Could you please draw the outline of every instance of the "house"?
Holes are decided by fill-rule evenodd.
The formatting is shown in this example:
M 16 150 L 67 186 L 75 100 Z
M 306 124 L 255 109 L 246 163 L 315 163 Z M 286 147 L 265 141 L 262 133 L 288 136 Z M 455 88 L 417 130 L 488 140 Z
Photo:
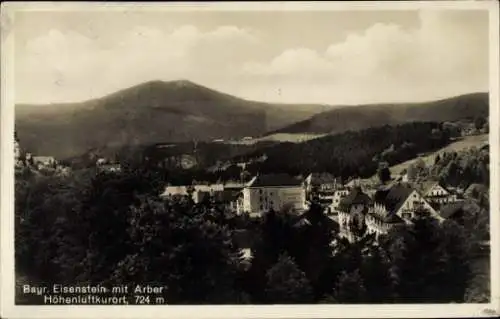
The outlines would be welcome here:
M 240 215 L 244 213 L 243 205 L 243 194 L 244 193 L 240 192 L 235 193 L 233 192 L 229 201 L 227 204 L 227 208 L 232 212 L 237 213 L 235 214 Z
M 353 179 L 348 182 L 345 186 L 349 189 L 353 189 L 357 187 L 360 187 L 361 186 L 361 182 L 360 179 L 356 179 L 358 178 L 354 179 Z
M 306 190 L 307 194 L 316 189 L 319 192 L 331 191 L 336 189 L 342 187 L 341 180 L 340 178 L 337 178 L 332 175 L 328 173 L 310 173 L 305 180 Z
M 211 199 L 213 203 L 224 205 L 226 209 L 239 215 L 243 212 L 243 197 L 241 191 L 223 189 L 225 190 L 217 190 L 209 192 L 201 190 L 202 191 L 195 191 L 193 194 L 193 199 L 195 203 L 199 203 L 207 199 Z
M 46 168 L 55 168 L 57 162 L 54 157 L 48 156 L 33 156 L 32 159 L 33 164 L 39 169 Z
M 293 209 L 299 212 L 305 209 L 306 202 L 305 189 L 302 182 L 296 178 L 286 174 L 270 174 L 268 175 L 258 175 L 251 180 L 243 190 L 243 210 L 252 216 L 259 216 L 264 212 L 271 210 L 278 211 L 288 206 Z
M 109 172 L 120 172 L 121 170 L 121 165 L 118 163 L 105 163 L 107 164 L 102 164 L 98 166 L 99 170 Z
M 108 163 L 108 160 L 104 158 L 98 158 L 96 161 L 96 166 L 100 166 L 105 164 Z
M 408 221 L 416 217 L 418 212 L 427 211 L 432 216 L 438 219 L 442 219 L 435 209 L 432 206 L 419 192 L 408 185 L 403 183 L 398 183 L 391 186 L 379 189 L 374 196 L 374 207 L 375 211 L 379 216 L 390 215 L 395 215 L 404 220 Z
M 361 187 L 354 187 L 347 196 L 343 198 L 340 202 L 338 210 L 339 235 L 351 241 L 355 238 L 355 233 L 354 235 L 351 229 L 352 222 L 360 223 L 364 223 L 364 219 L 367 212 L 371 204 L 371 200 L 369 196 L 362 191 Z
M 326 205 L 326 211 L 327 215 L 337 216 L 338 214 L 338 210 L 341 200 L 349 194 L 349 190 L 346 188 L 342 187 L 332 191 L 326 192 L 321 193 L 319 196 L 319 201 Z
M 365 218 L 365 222 L 367 227 L 367 232 L 371 234 L 375 234 L 375 238 L 378 239 L 380 235 L 386 234 L 393 228 L 399 225 L 404 225 L 405 221 L 397 214 L 399 205 L 398 204 L 401 200 L 407 196 L 403 194 L 408 193 L 408 189 L 402 189 L 387 187 L 383 187 L 376 191 L 373 197 L 373 204 L 370 208 Z
M 433 205 L 437 207 L 447 203 L 451 203 L 455 202 L 459 200 L 456 193 L 455 195 L 441 183 L 437 181 L 429 181 L 421 184 L 420 189 L 421 187 L 421 193 L 428 202 Z
M 224 191 L 224 184 L 218 184 L 204 185 L 200 184 L 200 185 L 171 186 L 166 186 L 164 192 L 159 197 L 182 196 L 187 196 L 191 193 L 192 198 L 195 203 L 201 202 L 205 196 L 209 195 L 212 196 L 217 192 L 221 192 Z
M 19 140 L 17 134 L 17 132 L 14 132 L 14 157 L 15 163 L 17 166 L 20 161 L 21 153 L 21 152 Z

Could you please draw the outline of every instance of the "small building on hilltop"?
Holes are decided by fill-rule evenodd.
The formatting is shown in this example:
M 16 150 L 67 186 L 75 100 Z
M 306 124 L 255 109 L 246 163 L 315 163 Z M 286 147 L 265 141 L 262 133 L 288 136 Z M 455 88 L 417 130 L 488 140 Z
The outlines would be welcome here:
M 251 180 L 243 190 L 243 210 L 252 216 L 259 216 L 264 212 L 271 210 L 278 211 L 288 206 L 299 213 L 305 209 L 306 201 L 305 189 L 302 181 L 292 176 L 285 174 L 270 174 L 268 175 L 258 175 Z
M 57 164 L 57 162 L 55 158 L 51 156 L 33 156 L 32 158 L 32 162 L 38 169 L 51 168 L 55 168 Z

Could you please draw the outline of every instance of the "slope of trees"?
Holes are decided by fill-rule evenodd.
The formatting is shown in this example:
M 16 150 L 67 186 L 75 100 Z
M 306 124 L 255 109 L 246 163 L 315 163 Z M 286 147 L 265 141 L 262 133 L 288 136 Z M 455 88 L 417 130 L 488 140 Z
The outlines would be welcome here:
M 419 153 L 426 152 L 445 146 L 449 141 L 448 131 L 442 128 L 441 123 L 425 122 L 418 122 L 394 126 L 387 126 L 377 127 L 355 132 L 351 131 L 336 135 L 316 139 L 301 143 L 282 143 L 278 145 L 265 148 L 245 157 L 255 157 L 265 153 L 269 158 L 263 163 L 255 163 L 249 166 L 249 170 L 253 172 L 286 172 L 297 175 L 305 172 L 320 171 L 328 172 L 346 179 L 351 176 L 368 177 L 375 174 L 380 162 L 387 162 L 391 166 L 415 157 Z
M 439 159 L 431 169 L 431 174 L 441 180 L 448 185 L 459 186 L 465 188 L 474 183 L 489 185 L 489 152 L 474 147 L 460 152 L 444 153 L 440 155 Z

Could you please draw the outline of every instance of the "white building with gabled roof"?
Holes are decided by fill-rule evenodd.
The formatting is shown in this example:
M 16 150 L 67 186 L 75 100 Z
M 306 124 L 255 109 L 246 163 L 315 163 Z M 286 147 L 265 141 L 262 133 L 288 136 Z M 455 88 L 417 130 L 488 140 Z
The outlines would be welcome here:
M 264 212 L 272 210 L 279 211 L 284 208 L 289 207 L 298 212 L 304 211 L 306 206 L 306 198 L 305 189 L 303 183 L 300 179 L 294 177 L 286 174 L 270 174 L 268 175 L 257 175 L 249 182 L 243 190 L 243 211 L 251 215 L 259 216 Z

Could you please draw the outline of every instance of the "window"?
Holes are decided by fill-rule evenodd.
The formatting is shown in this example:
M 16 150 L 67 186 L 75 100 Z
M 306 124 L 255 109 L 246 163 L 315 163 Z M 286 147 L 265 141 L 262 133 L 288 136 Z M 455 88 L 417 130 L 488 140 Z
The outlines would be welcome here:
M 264 207 L 261 203 L 260 208 L 262 210 L 264 210 Z

